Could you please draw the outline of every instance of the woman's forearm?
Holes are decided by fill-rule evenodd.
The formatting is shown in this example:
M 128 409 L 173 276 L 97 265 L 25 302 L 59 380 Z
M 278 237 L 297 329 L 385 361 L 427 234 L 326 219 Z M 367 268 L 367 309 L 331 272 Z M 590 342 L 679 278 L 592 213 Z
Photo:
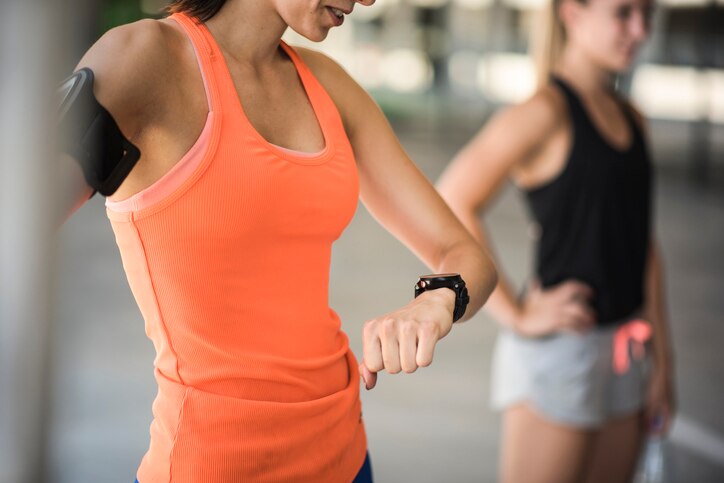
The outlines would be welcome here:
M 476 213 L 467 213 L 462 210 L 455 210 L 458 217 L 465 227 L 473 236 L 478 243 L 481 250 L 485 253 L 497 269 L 497 279 L 493 289 L 485 305 L 486 310 L 502 325 L 512 328 L 518 327 L 521 313 L 521 308 L 515 295 L 515 292 L 501 268 L 494 251 L 492 245 L 489 241 L 483 225 L 479 220 Z
M 646 301 L 644 311 L 644 317 L 651 323 L 653 331 L 653 354 L 655 363 L 660 367 L 670 370 L 673 363 L 673 352 L 668 324 L 665 297 L 663 262 L 657 244 L 652 241 L 649 251 L 646 276 Z
M 466 284 L 470 298 L 467 310 L 461 321 L 469 319 L 486 303 L 496 285 L 497 277 L 495 266 L 485 252 L 475 243 L 470 239 L 450 247 L 442 256 L 439 261 L 433 269 L 437 273 L 459 272 Z

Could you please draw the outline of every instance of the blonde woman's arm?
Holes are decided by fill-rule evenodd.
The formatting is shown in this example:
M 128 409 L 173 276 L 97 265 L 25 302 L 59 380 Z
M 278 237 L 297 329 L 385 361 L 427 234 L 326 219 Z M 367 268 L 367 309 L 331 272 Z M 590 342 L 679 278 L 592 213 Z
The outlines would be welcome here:
M 460 151 L 437 183 L 438 190 L 461 221 L 487 253 L 495 260 L 494 250 L 479 217 L 507 179 L 512 178 L 523 187 L 539 184 L 554 177 L 561 163 L 549 162 L 561 152 L 560 143 L 567 143 L 567 122 L 562 101 L 552 88 L 544 88 L 525 103 L 502 110 Z M 535 284 L 530 288 L 524 303 L 519 303 L 504 271 L 498 262 L 498 282 L 486 306 L 489 311 L 499 323 L 527 336 L 539 336 L 559 330 L 585 330 L 594 323 L 595 317 L 585 302 L 591 295 L 590 288 L 579 282 L 571 280 L 545 291 Z

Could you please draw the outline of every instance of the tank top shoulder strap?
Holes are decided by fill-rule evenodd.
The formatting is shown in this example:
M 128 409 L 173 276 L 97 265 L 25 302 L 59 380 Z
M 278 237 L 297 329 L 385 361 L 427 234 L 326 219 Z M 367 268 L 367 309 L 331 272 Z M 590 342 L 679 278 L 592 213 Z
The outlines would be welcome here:
M 571 122 L 578 128 L 583 125 L 588 125 L 589 119 L 584 107 L 580 98 L 570 85 L 557 76 L 551 76 L 551 80 L 563 94 L 569 109 L 569 113 L 571 116 Z
M 299 77 L 312 104 L 319 103 L 320 98 L 323 98 L 327 96 L 326 91 L 299 54 L 294 47 L 288 45 L 285 41 L 281 40 L 280 45 L 282 49 L 289 57 L 292 61 Z
M 280 44 L 285 53 L 287 54 L 294 64 L 298 75 L 304 87 L 310 101 L 316 113 L 320 119 L 327 126 L 335 129 L 335 133 L 339 134 L 344 131 L 338 111 L 328 92 L 314 74 L 294 48 L 282 40 Z M 322 126 L 323 131 L 326 126 Z
M 217 77 L 214 67 L 214 60 L 221 55 L 211 37 L 210 32 L 200 23 L 196 20 L 182 13 L 175 13 L 169 17 L 177 22 L 183 28 L 190 40 L 194 49 L 196 55 L 206 92 L 210 112 L 221 112 L 221 102 Z
M 610 142 L 601 135 L 599 130 L 595 125 L 589 115 L 579 96 L 571 86 L 559 77 L 555 76 L 551 76 L 552 81 L 561 91 L 564 95 L 569 108 L 571 119 L 579 135 L 582 134 L 585 128 L 586 133 L 601 141 L 606 145 L 610 147 Z M 631 131 L 633 137 L 632 146 L 643 142 L 644 136 L 639 124 L 635 118 L 631 105 L 623 98 L 615 93 L 616 102 L 617 102 Z
M 309 95 L 316 96 L 326 92 L 318 80 L 295 49 L 282 40 L 280 44 L 285 53 L 287 54 L 294 64 L 298 74 Z
M 299 76 L 303 81 L 307 81 L 311 77 L 313 77 L 313 75 L 305 63 L 296 51 L 296 49 L 288 44 L 284 40 L 280 40 L 280 44 L 285 53 L 288 55 L 294 64 Z
M 628 100 L 624 97 L 617 95 L 616 98 L 621 109 L 626 119 L 634 137 L 634 143 L 643 142 L 645 137 L 641 126 L 635 115 L 634 108 Z

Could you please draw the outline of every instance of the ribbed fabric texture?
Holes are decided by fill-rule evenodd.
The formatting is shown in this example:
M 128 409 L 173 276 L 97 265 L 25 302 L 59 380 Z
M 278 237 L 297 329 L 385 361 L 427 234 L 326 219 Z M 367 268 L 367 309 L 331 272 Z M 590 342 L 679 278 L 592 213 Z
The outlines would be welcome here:
M 211 139 L 199 165 L 175 191 L 153 204 L 136 211 L 120 212 L 107 208 L 128 280 L 145 320 L 146 332 L 156 348 L 155 373 L 159 389 L 154 405 L 150 447 L 137 473 L 140 483 L 325 482 L 351 482 L 365 459 L 366 441 L 361 416 L 358 367 L 336 314 L 328 307 L 329 268 L 332 244 L 350 221 L 357 206 L 358 180 L 353 153 L 337 110 L 327 93 L 292 49 L 285 44 L 280 45 L 294 63 L 323 131 L 326 147 L 315 156 L 300 156 L 267 143 L 246 119 L 223 56 L 206 26 L 178 13 L 172 17 L 183 26 L 196 49 L 211 105 Z

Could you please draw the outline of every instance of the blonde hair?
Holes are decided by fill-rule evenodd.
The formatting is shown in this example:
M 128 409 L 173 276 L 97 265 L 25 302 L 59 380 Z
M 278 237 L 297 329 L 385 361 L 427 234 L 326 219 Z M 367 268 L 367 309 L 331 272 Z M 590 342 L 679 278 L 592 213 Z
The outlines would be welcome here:
M 547 84 L 553 68 L 558 60 L 563 50 L 566 39 L 565 29 L 559 14 L 559 9 L 562 2 L 567 0 L 547 0 L 545 6 L 538 12 L 538 16 L 531 40 L 531 52 L 533 56 L 538 87 Z M 573 0 L 584 4 L 586 0 Z

